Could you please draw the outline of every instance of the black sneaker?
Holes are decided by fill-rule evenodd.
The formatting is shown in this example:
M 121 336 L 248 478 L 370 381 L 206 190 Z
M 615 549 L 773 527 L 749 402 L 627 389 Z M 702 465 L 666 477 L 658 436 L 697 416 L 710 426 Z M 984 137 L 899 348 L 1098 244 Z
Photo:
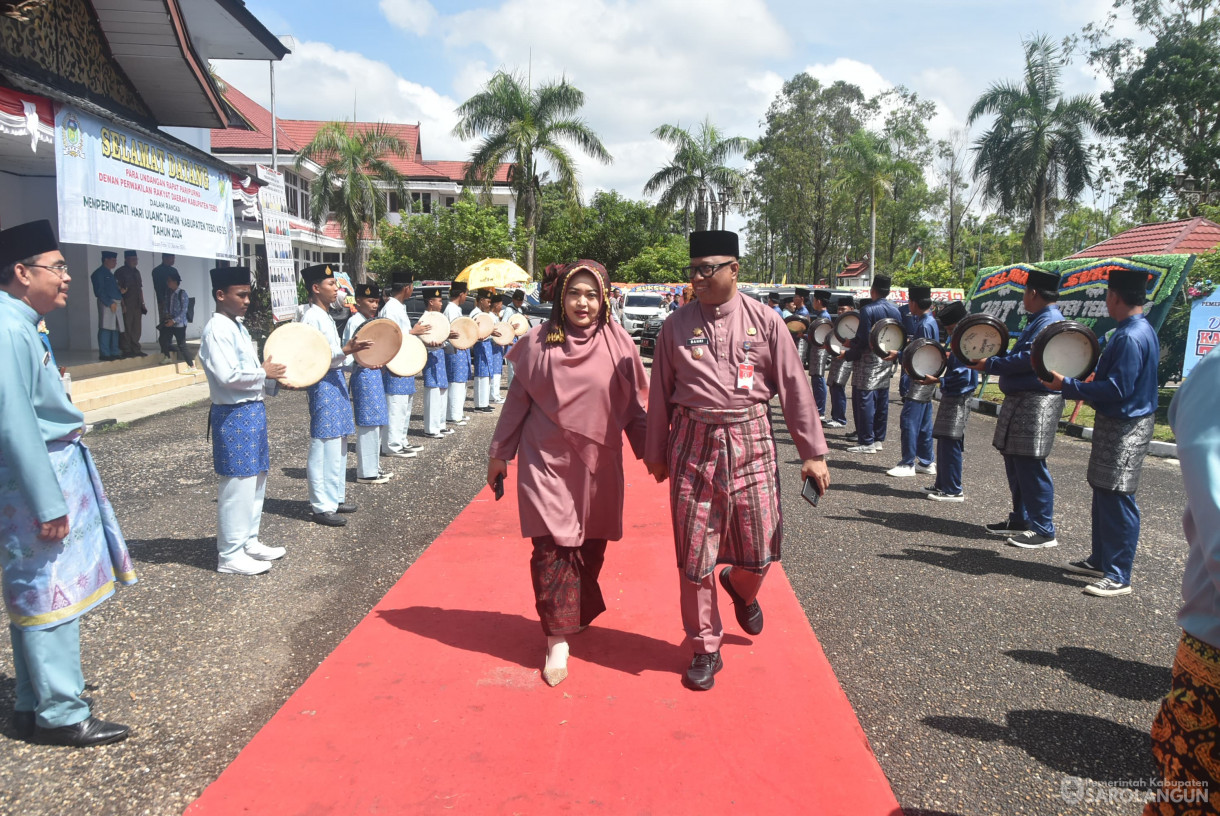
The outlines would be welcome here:
M 1018 534 L 1027 531 L 1029 528 L 1027 523 L 1023 522 L 1013 524 L 1010 520 L 1006 520 L 998 523 L 984 525 L 988 533 L 1005 536 Z
M 312 520 L 316 523 L 326 526 L 339 527 L 346 525 L 348 521 L 335 513 L 315 513 L 312 514 Z
M 1105 577 L 1103 571 L 1093 566 L 1087 558 L 1083 560 L 1070 562 L 1064 568 L 1066 571 L 1081 575 L 1099 579 Z
M 714 684 L 714 675 L 724 667 L 719 651 L 708 654 L 695 654 L 684 676 L 684 685 L 693 690 L 709 690 Z
M 853 442 L 858 441 L 858 433 L 854 431 L 845 435 L 844 438 L 847 441 L 851 441 Z

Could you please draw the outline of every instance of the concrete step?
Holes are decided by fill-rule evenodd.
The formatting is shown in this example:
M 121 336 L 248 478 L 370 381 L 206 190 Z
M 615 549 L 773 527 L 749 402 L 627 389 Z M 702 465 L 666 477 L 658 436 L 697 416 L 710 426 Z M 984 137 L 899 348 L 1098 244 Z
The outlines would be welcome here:
M 203 371 L 179 373 L 178 368 L 186 369 L 184 364 L 162 366 L 141 371 L 92 378 L 79 384 L 74 382 L 72 396 L 74 404 L 83 412 L 92 411 L 194 385 L 207 382 Z
M 90 378 L 126 372 L 158 366 L 160 357 L 149 353 L 148 357 L 136 357 L 106 362 L 98 361 L 89 363 L 66 366 L 66 371 L 75 382 Z
M 184 363 L 173 363 L 165 365 L 156 365 L 81 379 L 73 378 L 72 394 L 74 398 L 85 398 L 101 392 L 107 392 L 126 387 L 136 387 L 191 373 Z

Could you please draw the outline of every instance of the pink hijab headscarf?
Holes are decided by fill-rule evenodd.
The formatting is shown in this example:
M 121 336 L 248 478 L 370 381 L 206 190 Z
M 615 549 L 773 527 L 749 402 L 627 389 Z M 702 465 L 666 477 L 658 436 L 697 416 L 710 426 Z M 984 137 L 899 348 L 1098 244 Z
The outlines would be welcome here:
M 647 405 L 647 377 L 633 340 L 622 327 L 608 319 L 607 274 L 603 266 L 595 261 L 583 260 L 567 266 L 558 278 L 552 295 L 554 306 L 551 319 L 530 332 L 508 352 L 507 359 L 514 364 L 514 381 L 520 380 L 535 405 L 564 433 L 565 438 L 590 470 L 595 470 L 602 449 L 620 445 L 622 434 L 631 418 Z M 577 272 L 592 273 L 601 301 L 601 309 L 592 326 L 585 328 L 573 327 L 564 316 L 562 303 L 568 283 Z M 632 440 L 632 446 L 638 457 L 643 453 Z

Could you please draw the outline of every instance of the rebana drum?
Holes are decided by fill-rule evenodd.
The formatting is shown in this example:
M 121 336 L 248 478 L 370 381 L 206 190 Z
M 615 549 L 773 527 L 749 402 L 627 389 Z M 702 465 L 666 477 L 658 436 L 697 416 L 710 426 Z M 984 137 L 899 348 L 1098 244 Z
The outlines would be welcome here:
M 902 364 L 904 371 L 910 376 L 917 379 L 928 377 L 939 378 L 943 373 L 947 365 L 947 352 L 939 343 L 929 338 L 921 337 L 911 341 L 904 350 Z
M 422 341 L 433 346 L 440 345 L 448 339 L 450 331 L 450 321 L 440 312 L 424 312 L 415 323 L 426 328 L 425 333 L 419 336 Z
M 1002 356 L 1008 352 L 1009 334 L 1006 325 L 996 318 L 986 313 L 970 314 L 958 322 L 951 337 L 951 350 L 961 360 L 968 363 L 977 363 L 994 356 Z
M 473 318 L 478 328 L 478 335 L 480 340 L 490 337 L 496 322 L 495 318 L 491 315 L 486 313 L 481 313 Z
M 401 347 L 395 357 L 386 364 L 386 368 L 396 376 L 405 377 L 414 377 L 424 370 L 427 360 L 427 348 L 418 336 L 408 334 L 403 335 Z
M 271 332 L 264 345 L 264 361 L 268 359 L 286 366 L 287 370 L 277 381 L 290 388 L 306 388 L 319 382 L 328 372 L 331 362 L 331 348 L 327 339 L 319 330 L 302 323 L 289 322 L 282 324 Z
M 803 315 L 797 315 L 793 314 L 784 319 L 788 330 L 795 336 L 801 336 L 807 329 L 811 319 Z
M 1096 335 L 1089 327 L 1074 321 L 1061 321 L 1052 324 L 1040 332 L 1032 344 L 1030 361 L 1035 373 L 1044 381 L 1052 381 L 1051 372 L 1056 372 L 1063 376 L 1078 379 L 1087 377 L 1095 368 L 1100 356 L 1100 346 Z
M 842 341 L 846 343 L 852 340 L 855 336 L 858 330 L 860 318 L 858 314 L 849 312 L 833 317 L 833 329 L 834 335 Z
M 352 357 L 363 368 L 379 368 L 390 362 L 397 354 L 402 346 L 403 336 L 401 329 L 394 320 L 387 318 L 375 318 L 360 325 L 352 338 L 358 340 L 373 340 L 373 345 L 369 348 L 353 352 Z
M 490 336 L 493 342 L 499 346 L 507 346 L 512 345 L 516 337 L 515 333 L 511 324 L 507 322 L 496 322 Z
M 870 331 L 870 345 L 875 354 L 881 357 L 886 357 L 891 353 L 901 351 L 906 342 L 907 336 L 901 322 L 892 318 L 883 318 L 873 325 Z
M 530 329 L 530 324 L 528 318 L 521 314 L 514 314 L 509 318 L 508 322 L 513 328 L 515 335 L 519 337 L 528 333 Z
M 479 339 L 479 329 L 477 323 L 470 317 L 462 316 L 453 320 L 450 326 L 449 341 L 453 347 L 459 350 L 466 350 L 472 348 Z
M 813 343 L 817 346 L 822 347 L 826 347 L 827 338 L 833 335 L 833 324 L 829 318 L 816 318 L 810 323 L 809 332 Z

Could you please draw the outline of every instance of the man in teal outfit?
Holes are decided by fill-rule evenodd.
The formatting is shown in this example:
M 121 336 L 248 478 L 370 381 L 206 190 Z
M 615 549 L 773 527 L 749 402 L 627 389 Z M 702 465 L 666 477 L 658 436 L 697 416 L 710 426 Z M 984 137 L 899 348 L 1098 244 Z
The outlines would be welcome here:
M 116 742 L 128 736 L 129 727 L 94 718 L 88 701 L 81 698 L 85 685 L 80 662 L 79 617 L 114 593 L 115 580 L 128 585 L 136 580 L 126 545 L 87 448 L 80 441 L 83 415 L 67 398 L 52 359 L 39 338 L 37 326 L 43 315 L 65 306 L 71 279 L 48 220 L 23 224 L 0 232 L 0 369 L 6 373 L 0 379 L 0 577 L 13 647 L 16 688 L 14 723 L 18 736 L 48 744 L 82 747 Z

